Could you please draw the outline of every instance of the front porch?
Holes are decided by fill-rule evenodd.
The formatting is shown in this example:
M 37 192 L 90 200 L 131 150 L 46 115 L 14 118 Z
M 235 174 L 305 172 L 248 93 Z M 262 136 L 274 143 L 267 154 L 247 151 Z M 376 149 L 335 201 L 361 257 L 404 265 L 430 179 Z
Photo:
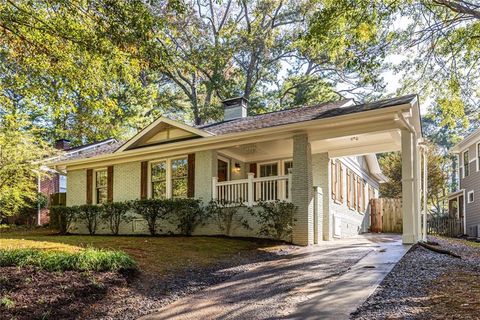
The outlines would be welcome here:
M 326 128 L 322 126 L 292 132 L 251 139 L 214 150 L 203 150 L 195 153 L 195 197 L 208 201 L 212 199 L 254 207 L 259 201 L 290 201 L 298 207 L 293 234 L 293 243 L 307 245 L 331 239 L 339 235 L 335 227 L 343 217 L 339 215 L 338 202 L 332 198 L 332 159 L 341 159 L 383 152 L 402 151 L 403 165 L 403 193 L 404 197 L 403 214 L 403 243 L 413 243 L 423 238 L 425 233 L 421 211 L 423 194 L 426 190 L 421 165 L 425 160 L 421 141 L 404 122 L 390 118 L 381 121 L 364 123 L 353 123 L 348 126 L 331 125 Z M 365 184 L 361 195 L 355 194 L 359 202 L 373 197 L 365 177 L 361 177 Z M 352 211 L 352 215 L 360 216 L 365 213 Z

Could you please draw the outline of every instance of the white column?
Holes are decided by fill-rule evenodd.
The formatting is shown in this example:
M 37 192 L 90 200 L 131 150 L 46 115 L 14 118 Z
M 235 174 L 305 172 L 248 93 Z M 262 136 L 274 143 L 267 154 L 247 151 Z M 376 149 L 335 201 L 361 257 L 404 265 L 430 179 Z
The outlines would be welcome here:
M 411 244 L 415 243 L 415 225 L 413 213 L 414 207 L 414 180 L 413 141 L 411 132 L 404 129 L 401 130 L 402 150 L 402 204 L 403 226 L 403 237 L 402 239 L 404 244 Z
M 217 152 L 208 150 L 208 151 L 195 152 L 195 199 L 201 199 L 204 203 L 208 203 L 212 199 L 213 193 L 213 180 L 212 178 L 217 176 Z
M 427 153 L 428 149 L 425 145 L 422 149 L 423 153 L 423 186 L 422 190 L 423 196 L 423 224 L 422 237 L 422 241 L 426 242 L 427 240 L 427 225 L 428 203 L 428 158 Z
M 413 172 L 413 200 L 414 198 L 413 207 L 414 227 L 415 243 L 421 239 L 421 178 L 421 154 L 419 145 L 416 136 L 412 133 L 413 145 L 412 149 L 413 153 L 413 165 L 414 163 Z
M 293 162 L 292 185 L 292 202 L 297 208 L 293 229 L 292 240 L 294 244 L 303 245 L 308 245 L 313 244 L 313 240 L 314 232 L 313 227 L 314 223 L 313 214 L 313 187 L 311 149 L 307 134 L 300 134 L 293 137 Z
M 254 173 L 248 173 L 247 175 L 248 183 L 247 187 L 248 197 L 247 202 L 249 207 L 253 206 L 254 202 Z

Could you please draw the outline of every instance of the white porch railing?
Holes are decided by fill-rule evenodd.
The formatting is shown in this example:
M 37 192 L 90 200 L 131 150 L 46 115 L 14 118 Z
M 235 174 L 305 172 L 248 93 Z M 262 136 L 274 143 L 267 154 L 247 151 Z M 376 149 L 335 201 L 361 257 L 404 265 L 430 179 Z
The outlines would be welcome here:
M 250 206 L 254 205 L 260 201 L 273 201 L 278 200 L 291 201 L 292 174 L 281 176 L 277 176 L 254 178 L 254 173 L 248 173 L 248 178 L 246 179 L 218 182 L 218 177 L 213 177 L 212 190 L 212 198 L 216 200 L 232 203 L 241 203 Z

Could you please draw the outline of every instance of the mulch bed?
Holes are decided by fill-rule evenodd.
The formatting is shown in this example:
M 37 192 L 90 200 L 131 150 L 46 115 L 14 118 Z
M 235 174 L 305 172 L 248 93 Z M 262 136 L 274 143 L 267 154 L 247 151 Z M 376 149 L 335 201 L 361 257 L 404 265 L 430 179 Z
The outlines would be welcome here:
M 281 258 L 289 250 L 277 252 L 249 251 L 240 253 L 213 266 L 198 268 L 193 268 L 168 277 L 160 277 L 155 275 L 138 272 L 127 274 L 108 272 L 48 272 L 29 267 L 25 268 L 9 267 L 0 267 L 0 319 L 34 320 L 39 319 L 135 319 L 176 300 L 183 296 L 223 281 L 235 275 L 250 269 L 260 262 Z
M 0 271 L 0 319 L 54 319 L 87 318 L 92 317 L 93 310 L 87 307 L 107 298 L 119 290 L 126 290 L 127 286 L 126 278 L 120 274 L 111 272 L 99 273 L 84 273 L 68 271 L 63 273 L 42 271 L 31 267 L 22 268 L 12 267 L 2 267 Z M 103 316 L 101 312 L 94 316 Z
M 429 239 L 438 243 L 440 248 L 448 250 L 461 256 L 461 259 L 431 251 L 418 245 L 414 246 L 393 269 L 369 299 L 351 315 L 351 319 L 480 319 L 480 247 L 469 246 L 464 240 L 429 237 Z

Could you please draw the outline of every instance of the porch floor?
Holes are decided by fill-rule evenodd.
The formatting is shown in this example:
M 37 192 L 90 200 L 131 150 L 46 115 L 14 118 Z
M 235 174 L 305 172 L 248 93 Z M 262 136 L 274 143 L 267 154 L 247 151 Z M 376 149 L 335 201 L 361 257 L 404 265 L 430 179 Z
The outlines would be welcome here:
M 276 318 L 299 319 L 316 319 L 323 318 L 348 319 L 348 315 L 356 309 L 371 293 L 410 247 L 401 244 L 400 235 L 366 234 L 354 238 L 329 241 L 315 246 L 299 247 L 283 259 L 264 263 L 225 282 L 184 298 L 142 319 L 259 319 Z M 332 299 L 337 302 L 332 304 Z

